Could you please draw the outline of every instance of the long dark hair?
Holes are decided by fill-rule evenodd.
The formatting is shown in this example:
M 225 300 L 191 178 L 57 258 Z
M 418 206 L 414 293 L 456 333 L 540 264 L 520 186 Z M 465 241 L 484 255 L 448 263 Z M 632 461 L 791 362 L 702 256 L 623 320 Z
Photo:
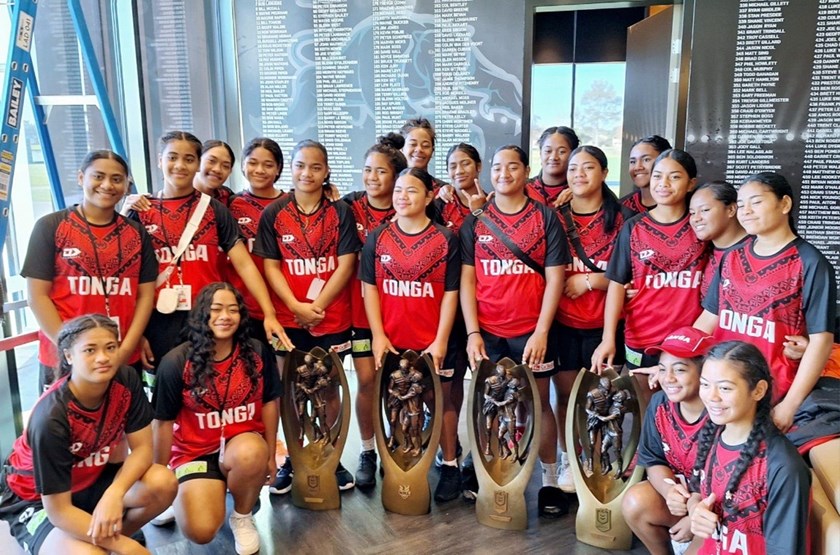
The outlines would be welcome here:
M 791 186 L 785 177 L 775 172 L 759 172 L 748 177 L 740 184 L 742 186 L 750 182 L 756 182 L 761 184 L 776 196 L 779 200 L 783 200 L 784 196 L 788 196 L 791 201 L 791 209 L 788 215 L 788 222 L 791 229 L 794 234 L 798 235 L 793 214 L 795 205 L 795 200 L 793 191 Z
M 773 381 L 767 361 L 757 347 L 743 341 L 727 341 L 714 346 L 706 356 L 705 360 L 727 361 L 736 369 L 749 385 L 751 392 L 763 379 L 767 384 L 767 390 L 763 398 L 758 401 L 753 426 L 727 483 L 724 498 L 720 500 L 724 510 L 724 522 L 730 522 L 739 518 L 751 509 L 738 510 L 734 502 L 735 493 L 745 472 L 755 457 L 765 448 L 762 443 L 766 436 L 775 429 L 771 418 Z M 722 429 L 709 418 L 699 434 L 697 455 L 690 482 L 692 491 L 698 492 L 704 497 L 709 494 L 701 492 L 700 474 L 705 471 L 707 460 L 715 439 Z M 705 484 L 711 484 L 711 476 L 706 475 Z
M 102 314 L 88 314 L 79 316 L 65 322 L 62 326 L 58 334 L 56 342 L 59 354 L 59 365 L 55 371 L 55 378 L 59 379 L 71 373 L 72 367 L 64 355 L 64 352 L 70 350 L 81 335 L 90 330 L 96 328 L 103 328 L 113 334 L 115 340 L 118 341 L 119 337 L 119 331 L 117 325 L 113 320 Z
M 225 290 L 233 293 L 239 306 L 240 323 L 233 337 L 233 349 L 239 348 L 238 358 L 251 362 L 245 364 L 247 376 L 253 385 L 257 384 L 260 376 L 257 370 L 259 356 L 250 342 L 248 313 L 241 293 L 229 283 L 215 282 L 204 287 L 199 293 L 187 320 L 187 340 L 190 344 L 187 355 L 191 366 L 190 381 L 187 387 L 195 398 L 201 397 L 210 384 L 216 373 L 214 365 L 215 351 L 215 337 L 209 325 L 210 309 L 216 291 Z
M 616 224 L 617 216 L 621 211 L 621 205 L 617 197 L 604 181 L 601 182 L 601 192 L 603 200 L 604 219 L 604 228 L 607 233 L 611 233 L 614 229 Z M 590 145 L 581 145 L 574 149 L 569 156 L 569 163 L 574 156 L 582 152 L 588 154 L 597 160 L 602 170 L 608 170 L 608 162 L 605 153 L 598 147 Z

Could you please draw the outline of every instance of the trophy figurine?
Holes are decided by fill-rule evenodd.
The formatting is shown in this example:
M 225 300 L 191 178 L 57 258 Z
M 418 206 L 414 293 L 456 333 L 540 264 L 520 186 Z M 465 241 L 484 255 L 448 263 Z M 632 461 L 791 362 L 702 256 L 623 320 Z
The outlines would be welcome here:
M 479 522 L 490 527 L 512 530 L 527 529 L 527 510 L 524 493 L 539 454 L 534 441 L 539 438 L 541 406 L 534 379 L 526 366 L 516 364 L 506 357 L 497 363 L 485 360 L 474 370 L 468 400 L 468 431 L 479 489 L 476 501 L 476 514 Z
M 283 381 L 287 390 L 282 402 L 282 424 L 295 472 L 293 477 L 291 495 L 294 505 L 311 510 L 324 510 L 340 508 L 341 502 L 335 474 L 347 437 L 350 420 L 350 402 L 348 382 L 340 360 L 334 351 L 327 352 L 320 348 L 316 348 L 309 352 L 295 350 L 286 355 L 283 371 Z M 330 423 L 329 400 L 339 397 L 340 408 L 334 422 Z
M 566 423 L 566 447 L 577 492 L 579 503 L 576 519 L 576 536 L 579 541 L 606 549 L 629 550 L 632 544 L 632 533 L 621 515 L 621 502 L 625 491 L 641 480 L 643 469 L 637 465 L 627 477 L 625 463 L 631 460 L 638 443 L 645 406 L 635 380 L 625 376 L 619 377 L 613 369 L 608 369 L 599 376 L 582 368 L 574 383 L 570 397 Z M 625 434 L 625 419 L 630 414 L 632 418 L 629 433 Z M 578 452 L 586 457 L 582 462 Z
M 427 476 L 439 442 L 442 425 L 441 385 L 429 354 L 421 356 L 409 349 L 400 356 L 388 354 L 375 386 L 375 399 L 379 400 L 374 412 L 374 430 L 384 472 L 381 493 L 383 506 L 388 510 L 399 514 L 414 515 L 427 514 L 430 510 L 431 492 Z M 425 406 L 429 407 L 433 418 L 425 423 Z

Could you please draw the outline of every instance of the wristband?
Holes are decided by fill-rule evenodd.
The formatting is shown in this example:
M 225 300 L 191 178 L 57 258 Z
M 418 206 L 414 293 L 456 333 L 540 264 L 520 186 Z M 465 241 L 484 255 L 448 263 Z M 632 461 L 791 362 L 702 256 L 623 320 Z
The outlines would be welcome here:
M 477 331 L 471 331 L 473 332 L 468 332 L 466 335 L 466 337 L 470 337 L 469 336 L 474 334 L 478 334 L 481 332 Z
M 586 285 L 589 292 L 594 291 L 590 282 L 589 273 L 584 273 L 585 277 Z

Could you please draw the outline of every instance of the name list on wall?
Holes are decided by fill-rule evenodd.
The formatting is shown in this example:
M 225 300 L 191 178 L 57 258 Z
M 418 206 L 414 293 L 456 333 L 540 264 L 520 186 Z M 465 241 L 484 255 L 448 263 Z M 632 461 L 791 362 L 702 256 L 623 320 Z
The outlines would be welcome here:
M 404 101 L 408 93 L 408 88 L 405 84 L 406 72 L 404 68 L 410 59 L 406 48 L 410 38 L 407 29 L 410 10 L 405 0 L 372 0 L 373 38 L 374 108 L 376 116 L 375 131 L 377 137 L 399 130 L 406 118 L 404 114 L 405 108 Z

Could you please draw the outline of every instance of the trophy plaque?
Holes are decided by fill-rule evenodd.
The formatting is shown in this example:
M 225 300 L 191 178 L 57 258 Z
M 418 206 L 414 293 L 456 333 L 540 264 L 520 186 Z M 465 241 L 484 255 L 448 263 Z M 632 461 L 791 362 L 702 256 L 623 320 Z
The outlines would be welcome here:
M 468 400 L 468 433 L 479 489 L 476 500 L 476 515 L 479 522 L 490 527 L 509 530 L 522 530 L 527 528 L 527 511 L 525 492 L 538 456 L 538 443 L 541 421 L 541 407 L 535 379 L 525 365 L 517 365 L 507 357 L 496 363 L 484 359 L 473 372 Z
M 632 532 L 622 517 L 621 504 L 625 491 L 642 479 L 643 468 L 637 465 L 628 476 L 627 469 L 635 453 L 638 444 L 645 407 L 636 380 L 628 376 L 619 377 L 613 369 L 607 369 L 600 376 L 582 368 L 574 383 L 569 400 L 565 431 L 566 447 L 579 502 L 576 518 L 576 536 L 579 541 L 605 549 L 630 550 L 632 543 Z M 632 423 L 627 425 L 628 416 Z
M 350 420 L 350 402 L 348 381 L 337 353 L 317 347 L 309 352 L 294 350 L 286 355 L 283 371 L 285 390 L 282 405 L 282 425 L 292 463 L 295 471 L 292 481 L 291 497 L 295 506 L 312 510 L 340 509 L 341 502 L 335 473 L 346 441 Z M 340 399 L 340 409 L 331 426 L 328 419 L 328 403 L 331 395 L 338 395 Z
M 375 385 L 374 431 L 384 473 L 381 491 L 383 508 L 395 513 L 407 515 L 420 515 L 430 512 L 431 492 L 428 480 L 428 473 L 439 443 L 442 426 L 441 386 L 431 358 L 427 353 L 421 356 L 409 349 L 400 356 L 388 353 Z M 424 409 L 428 405 L 432 420 L 426 422 Z

